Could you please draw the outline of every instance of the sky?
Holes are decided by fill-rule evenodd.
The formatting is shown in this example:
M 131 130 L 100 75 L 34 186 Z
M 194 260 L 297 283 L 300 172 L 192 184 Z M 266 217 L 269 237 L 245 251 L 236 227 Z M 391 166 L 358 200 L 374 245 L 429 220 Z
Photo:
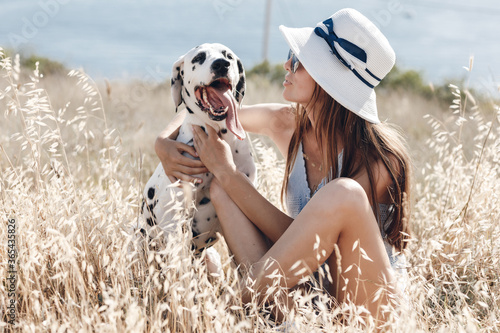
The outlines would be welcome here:
M 0 46 L 21 51 L 26 54 L 34 53 L 60 61 L 70 68 L 82 67 L 95 78 L 125 79 L 134 77 L 159 81 L 170 75 L 172 62 L 196 45 L 206 42 L 218 42 L 228 45 L 241 59 L 247 69 L 263 60 L 264 19 L 267 0 L 141 0 L 0 0 Z M 356 8 L 374 22 L 388 38 L 396 52 L 398 67 L 420 70 L 429 81 L 438 82 L 447 78 L 465 76 L 483 86 L 495 85 L 500 71 L 500 2 L 496 0 L 477 0 L 473 2 L 463 0 L 272 0 L 268 54 L 268 59 L 273 63 L 283 63 L 289 49 L 277 28 L 281 24 L 293 27 L 314 26 L 337 10 L 346 7 Z M 473 73 L 469 74 L 464 69 L 472 55 L 474 59 Z

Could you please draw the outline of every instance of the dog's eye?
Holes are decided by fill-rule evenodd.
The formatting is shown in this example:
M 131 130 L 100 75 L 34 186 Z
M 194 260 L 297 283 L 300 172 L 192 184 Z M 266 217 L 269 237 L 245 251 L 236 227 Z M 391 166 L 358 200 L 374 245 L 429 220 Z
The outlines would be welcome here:
M 229 53 L 227 56 L 228 59 L 233 60 L 233 55 Z

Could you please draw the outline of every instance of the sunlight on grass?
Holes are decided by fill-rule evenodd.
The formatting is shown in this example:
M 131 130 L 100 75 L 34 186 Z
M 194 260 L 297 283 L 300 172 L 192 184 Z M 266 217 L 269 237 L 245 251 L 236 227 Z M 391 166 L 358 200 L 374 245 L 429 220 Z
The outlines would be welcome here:
M 0 183 L 1 189 L 0 276 L 8 277 L 7 253 L 8 219 L 16 220 L 16 328 L 26 332 L 67 330 L 72 331 L 149 332 L 256 332 L 277 331 L 271 315 L 280 304 L 280 290 L 275 290 L 265 306 L 256 301 L 244 306 L 238 286 L 240 277 L 223 240 L 215 246 L 222 256 L 224 277 L 209 276 L 202 257 L 194 257 L 189 250 L 189 234 L 180 230 L 156 251 L 142 249 L 133 230 L 139 216 L 142 189 L 158 162 L 153 149 L 154 138 L 174 115 L 168 86 L 139 82 L 110 82 L 98 84 L 81 71 L 71 71 L 68 76 L 42 76 L 37 69 L 21 69 L 19 56 L 13 59 L 1 56 L 0 104 L 3 118 L 0 124 Z M 396 332 L 439 331 L 495 332 L 500 324 L 500 162 L 499 108 L 492 103 L 487 113 L 466 89 L 451 85 L 450 92 L 456 97 L 449 109 L 443 109 L 431 100 L 402 92 L 380 92 L 379 101 L 382 117 L 400 125 L 407 134 L 415 162 L 411 227 L 414 233 L 408 251 L 410 284 L 407 291 L 408 303 L 386 310 L 392 313 L 383 330 Z M 299 288 L 290 294 L 296 305 L 290 312 L 283 308 L 286 324 L 282 331 L 298 332 L 319 331 L 373 331 L 373 320 L 364 316 L 365 310 L 348 302 L 337 307 L 318 287 L 308 291 Z M 278 207 L 284 162 L 272 145 L 261 137 L 252 136 L 259 177 L 258 190 Z M 249 81 L 247 103 L 282 101 L 279 85 Z M 10 300 L 7 282 L 0 285 L 0 309 L 6 309 Z M 0 327 L 8 327 L 9 313 L 5 310 Z

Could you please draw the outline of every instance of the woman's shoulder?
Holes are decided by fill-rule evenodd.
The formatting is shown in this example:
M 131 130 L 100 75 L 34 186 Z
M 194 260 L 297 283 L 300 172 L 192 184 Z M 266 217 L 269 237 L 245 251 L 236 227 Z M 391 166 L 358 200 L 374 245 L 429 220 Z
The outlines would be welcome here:
M 372 185 L 379 203 L 388 203 L 392 202 L 390 195 L 389 189 L 393 184 L 393 178 L 382 157 L 371 162 L 369 167 L 373 178 L 373 183 L 370 182 L 368 171 L 364 168 L 356 175 L 352 178 L 355 180 L 363 187 L 368 197 L 370 197 L 371 190 L 370 189 Z M 390 154 L 388 157 L 390 165 L 391 164 L 397 168 L 397 158 Z

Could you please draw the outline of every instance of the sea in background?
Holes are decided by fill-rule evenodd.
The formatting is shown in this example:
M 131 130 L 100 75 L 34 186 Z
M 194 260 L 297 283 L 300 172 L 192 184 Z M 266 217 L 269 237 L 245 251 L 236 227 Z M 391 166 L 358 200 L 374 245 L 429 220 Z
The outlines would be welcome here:
M 61 62 L 71 68 L 81 67 L 94 78 L 124 79 L 137 78 L 147 80 L 163 81 L 170 76 L 172 63 L 181 55 L 196 45 L 206 42 L 219 42 L 227 45 L 240 57 L 245 67 L 250 68 L 263 60 L 263 43 L 266 0 L 141 0 L 0 0 L 0 46 L 47 57 Z M 404 69 L 415 69 L 422 72 L 428 82 L 439 83 L 448 78 L 464 78 L 473 86 L 497 94 L 500 80 L 500 2 L 496 0 L 380 0 L 272 0 L 268 56 L 270 63 L 283 63 L 289 50 L 278 29 L 279 24 L 294 27 L 313 26 L 339 9 L 349 7 L 359 10 L 374 22 L 388 38 L 397 55 L 397 65 Z M 474 56 L 474 67 L 470 75 L 463 67 L 469 65 L 470 56 Z

